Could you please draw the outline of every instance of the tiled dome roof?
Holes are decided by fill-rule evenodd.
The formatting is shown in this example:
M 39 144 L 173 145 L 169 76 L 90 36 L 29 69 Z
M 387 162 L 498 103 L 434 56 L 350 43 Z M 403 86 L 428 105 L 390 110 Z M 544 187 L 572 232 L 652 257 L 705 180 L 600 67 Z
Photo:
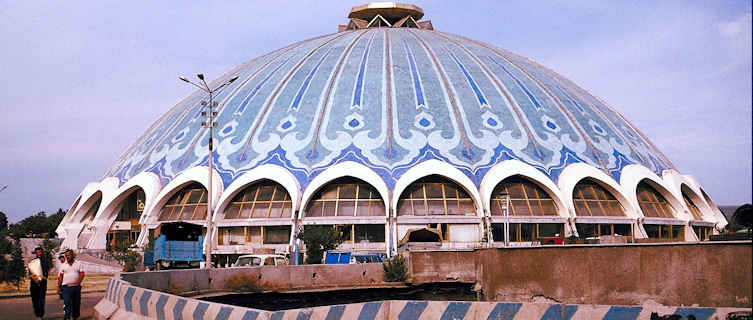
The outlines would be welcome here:
M 570 163 L 583 162 L 609 173 L 618 182 L 621 168 L 629 164 L 640 164 L 659 174 L 673 166 L 640 132 L 609 106 L 569 80 L 526 58 L 485 43 L 420 27 L 412 28 L 369 28 L 344 31 L 296 43 L 245 63 L 216 81 L 224 81 L 233 76 L 240 78 L 215 97 L 219 101 L 214 159 L 225 186 L 243 173 L 263 164 L 272 163 L 287 168 L 304 188 L 313 177 L 332 164 L 348 160 L 363 164 L 377 172 L 388 186 L 392 186 L 407 168 L 429 159 L 438 159 L 458 168 L 478 185 L 491 166 L 508 159 L 518 159 L 540 170 L 556 181 L 561 170 Z M 207 163 L 207 130 L 201 126 L 202 92 L 197 91 L 176 105 L 150 126 L 142 136 L 127 149 L 105 176 L 118 178 L 122 183 L 141 172 L 154 172 L 166 183 L 184 170 Z

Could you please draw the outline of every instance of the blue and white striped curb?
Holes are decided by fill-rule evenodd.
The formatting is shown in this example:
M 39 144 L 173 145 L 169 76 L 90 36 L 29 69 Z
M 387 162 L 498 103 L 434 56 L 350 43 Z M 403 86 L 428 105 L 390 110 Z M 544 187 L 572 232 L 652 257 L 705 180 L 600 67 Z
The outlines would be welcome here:
M 276 311 L 266 311 L 203 301 L 136 287 L 127 282 L 117 278 L 110 278 L 105 295 L 95 308 L 100 318 L 121 319 L 146 318 L 157 319 L 204 319 L 227 320 L 285 320 L 290 319 L 303 320 L 324 319 L 328 320 L 347 319 L 389 319 L 410 320 L 433 319 L 451 320 L 470 319 L 529 320 L 533 319 L 552 320 L 600 319 L 649 320 L 653 311 L 661 315 L 679 315 L 686 319 L 692 314 L 697 320 L 710 319 L 725 319 L 728 313 L 739 311 L 752 311 L 744 308 L 718 308 L 651 306 L 583 305 L 542 303 L 478 302 L 437 301 L 398 301 L 392 300 Z

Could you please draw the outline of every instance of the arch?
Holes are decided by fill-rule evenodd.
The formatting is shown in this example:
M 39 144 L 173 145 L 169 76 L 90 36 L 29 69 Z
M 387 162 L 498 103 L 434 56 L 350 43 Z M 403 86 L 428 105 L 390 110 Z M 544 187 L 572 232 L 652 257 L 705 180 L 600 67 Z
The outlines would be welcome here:
M 706 193 L 704 189 L 699 187 L 699 189 L 707 204 L 709 206 L 717 221 L 716 228 L 721 231 L 725 226 L 729 223 L 727 219 L 718 207 L 712 200 L 708 194 Z
M 202 166 L 198 166 L 186 170 L 172 180 L 161 189 L 150 206 L 146 207 L 142 216 L 142 225 L 155 224 L 157 221 L 159 210 L 173 195 L 188 185 L 195 182 L 201 184 L 204 188 L 208 190 L 208 177 L 207 173 L 208 167 Z M 216 203 L 223 191 L 223 184 L 220 175 L 213 169 L 212 193 L 211 196 L 213 206 Z M 211 214 L 210 209 L 208 213 Z
M 563 198 L 559 189 L 550 178 L 540 171 L 533 167 L 519 160 L 506 160 L 490 168 L 482 180 L 480 187 L 480 193 L 485 212 L 489 215 L 491 211 L 489 207 L 492 194 L 497 185 L 498 185 L 507 178 L 515 175 L 519 175 L 531 181 L 540 187 L 550 195 L 554 201 L 557 208 L 558 215 L 562 217 L 569 217 L 567 206 L 563 203 Z
M 303 218 L 303 212 L 311 199 L 317 191 L 330 182 L 340 178 L 348 176 L 362 180 L 366 182 L 377 190 L 384 202 L 386 208 L 388 208 L 389 190 L 381 177 L 368 167 L 358 163 L 350 161 L 345 161 L 331 166 L 327 169 L 318 175 L 312 180 L 303 193 L 300 203 L 300 209 L 298 215 L 299 219 Z
M 699 195 L 686 184 L 682 183 L 680 186 L 680 191 L 683 198 L 690 213 L 693 217 L 693 220 L 704 220 L 705 212 L 701 209 L 705 202 L 701 199 Z M 697 211 L 697 218 L 696 215 L 696 209 Z
M 116 218 L 124 200 L 139 188 L 145 192 L 145 202 L 144 209 L 139 220 L 140 225 L 144 221 L 144 217 L 148 215 L 147 209 L 154 200 L 161 188 L 161 183 L 159 178 L 156 174 L 149 172 L 142 172 L 129 180 L 119 188 L 116 194 L 100 211 L 93 222 L 95 226 L 95 234 L 89 242 L 88 247 L 91 249 L 105 249 L 106 245 L 105 241 L 107 233 L 114 222 Z
M 628 196 L 624 193 L 623 189 L 613 178 L 602 171 L 590 165 L 583 163 L 575 163 L 567 166 L 561 173 L 559 177 L 558 184 L 572 217 L 576 217 L 575 208 L 573 200 L 573 192 L 577 184 L 584 179 L 589 178 L 597 183 L 608 191 L 618 200 L 625 210 L 626 217 L 633 218 L 638 218 L 642 216 L 630 201 Z
M 299 203 L 301 197 L 300 186 L 297 179 L 285 168 L 271 164 L 266 164 L 255 168 L 245 173 L 233 181 L 222 194 L 217 203 L 216 210 L 219 214 L 215 216 L 213 221 L 219 221 L 220 217 L 224 218 L 224 211 L 234 197 L 239 193 L 255 183 L 265 179 L 273 181 L 281 185 L 285 188 L 293 202 L 292 207 L 294 213 L 298 208 Z
M 315 217 L 322 218 L 334 219 L 358 217 L 360 219 L 367 219 L 376 218 L 382 221 L 387 217 L 386 203 L 377 190 L 366 181 L 348 176 L 345 176 L 331 181 L 319 188 L 307 202 L 305 207 L 301 211 L 301 217 L 306 219 Z
M 103 193 L 97 189 L 91 194 L 90 194 L 82 204 L 80 204 L 68 222 L 67 221 L 63 227 L 65 231 L 65 239 L 61 245 L 62 248 L 78 249 L 79 245 L 79 236 L 86 227 L 86 223 L 83 221 L 88 214 L 96 215 L 96 213 L 101 207 L 103 197 Z
M 721 222 L 717 219 L 712 219 L 713 215 L 710 207 L 705 200 L 702 199 L 699 185 L 697 181 L 690 176 L 681 174 L 675 170 L 665 170 L 662 177 L 665 182 L 665 185 L 676 194 L 678 199 L 683 199 L 682 192 L 682 186 L 685 185 L 690 191 L 688 195 L 701 212 L 701 216 L 705 221 L 714 222 Z M 693 219 L 689 207 L 683 202 L 682 207 L 687 212 L 687 216 L 689 219 Z
M 483 206 L 479 192 L 469 177 L 453 166 L 438 160 L 432 159 L 420 163 L 414 166 L 403 174 L 396 183 L 392 193 L 393 196 L 390 202 L 392 211 L 396 215 L 397 204 L 400 196 L 410 184 L 424 177 L 432 175 L 438 175 L 446 178 L 454 182 L 464 189 L 472 198 L 477 212 L 476 213 L 477 216 L 483 216 Z
M 629 196 L 628 198 L 632 203 L 634 207 L 640 209 L 637 194 L 637 188 L 640 183 L 645 182 L 667 200 L 674 212 L 674 218 L 679 219 L 689 219 L 687 214 L 684 210 L 684 203 L 665 185 L 665 181 L 649 169 L 641 165 L 631 164 L 622 169 L 620 180 L 620 184 L 622 188 Z M 645 214 L 639 209 L 641 216 L 645 217 Z

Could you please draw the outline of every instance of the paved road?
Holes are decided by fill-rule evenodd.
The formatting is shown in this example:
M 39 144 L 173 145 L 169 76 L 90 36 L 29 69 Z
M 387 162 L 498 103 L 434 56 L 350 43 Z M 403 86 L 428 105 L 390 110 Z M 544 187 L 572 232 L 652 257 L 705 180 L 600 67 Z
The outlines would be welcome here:
M 33 310 L 31 304 L 31 300 L 28 296 L 21 298 L 4 299 L 0 300 L 0 319 L 34 319 Z M 81 308 L 81 319 L 93 319 L 93 308 L 104 295 L 104 291 L 99 293 L 90 293 L 82 295 Z M 63 319 L 63 302 L 55 295 L 48 295 L 46 299 L 45 314 L 44 319 Z

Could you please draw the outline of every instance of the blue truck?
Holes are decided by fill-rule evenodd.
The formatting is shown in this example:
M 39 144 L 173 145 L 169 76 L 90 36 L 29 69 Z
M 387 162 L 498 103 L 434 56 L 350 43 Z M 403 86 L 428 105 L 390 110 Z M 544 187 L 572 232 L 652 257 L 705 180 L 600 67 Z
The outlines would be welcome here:
M 155 235 L 157 236 L 154 243 L 154 250 L 153 254 L 145 255 L 144 263 L 146 266 L 151 265 L 157 270 L 180 268 L 198 268 L 204 259 L 203 250 L 203 243 L 202 226 L 184 222 L 174 222 L 170 223 L 164 223 L 159 226 Z M 147 262 L 147 256 L 151 256 L 149 260 Z
M 369 263 L 382 263 L 382 257 L 378 254 L 359 254 L 348 252 L 335 252 L 331 251 L 326 253 L 325 258 L 325 264 L 346 264 Z

